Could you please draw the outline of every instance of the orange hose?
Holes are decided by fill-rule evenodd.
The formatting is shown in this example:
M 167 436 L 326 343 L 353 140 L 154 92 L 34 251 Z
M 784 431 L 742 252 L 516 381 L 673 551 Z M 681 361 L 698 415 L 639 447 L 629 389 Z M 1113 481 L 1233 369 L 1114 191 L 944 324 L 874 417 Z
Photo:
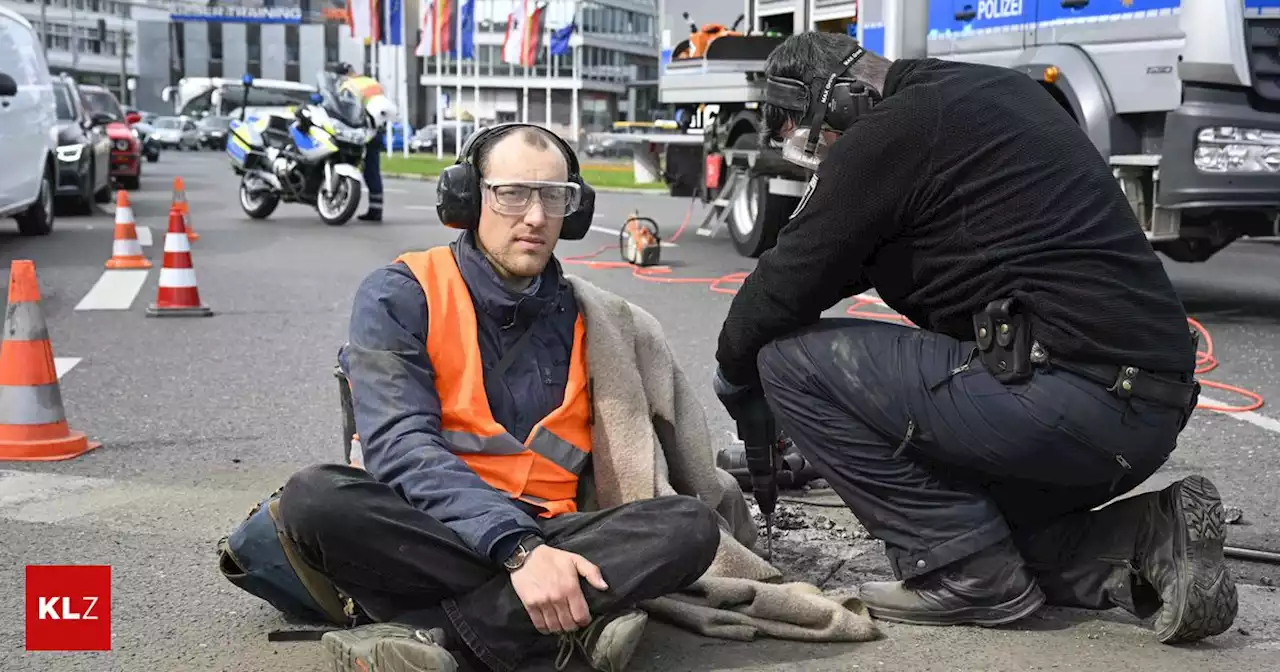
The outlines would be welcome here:
M 716 277 L 671 277 L 671 267 L 663 266 L 640 267 L 624 261 L 611 262 L 596 261 L 595 257 L 611 249 L 618 249 L 618 245 L 606 245 L 590 253 L 562 258 L 564 264 L 582 265 L 592 269 L 630 269 L 633 277 L 641 280 L 666 284 L 707 284 L 709 291 L 731 295 L 736 294 L 738 285 L 748 276 L 749 272 L 736 272 Z M 1249 398 L 1251 402 L 1243 406 L 1228 406 L 1199 403 L 1196 408 L 1228 413 L 1253 411 L 1263 406 L 1266 400 L 1259 394 L 1233 385 L 1200 379 L 1201 386 L 1226 391 Z M 910 326 L 916 326 L 901 314 L 864 309 L 868 306 L 885 306 L 884 302 L 877 298 L 858 295 L 846 310 L 847 315 L 864 319 L 898 322 Z M 1206 328 L 1198 321 L 1189 317 L 1187 322 L 1200 333 L 1205 349 L 1196 353 L 1196 374 L 1200 375 L 1215 369 L 1220 364 L 1214 354 L 1214 345 L 1212 337 Z M 683 222 L 669 242 L 675 242 L 686 229 L 692 216 L 693 204 L 692 200 Z

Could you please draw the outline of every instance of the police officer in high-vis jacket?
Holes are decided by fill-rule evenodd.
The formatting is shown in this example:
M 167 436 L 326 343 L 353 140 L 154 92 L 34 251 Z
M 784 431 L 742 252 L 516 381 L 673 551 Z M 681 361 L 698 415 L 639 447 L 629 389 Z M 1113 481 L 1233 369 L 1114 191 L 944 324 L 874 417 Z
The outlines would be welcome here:
M 386 95 L 384 87 L 374 78 L 357 74 L 354 68 L 347 64 L 339 64 L 337 70 L 346 76 L 340 88 L 345 91 L 350 91 L 358 97 L 378 131 L 366 147 L 363 169 L 363 176 L 369 191 L 369 210 L 358 218 L 365 221 L 381 221 L 383 205 L 383 190 L 380 166 L 381 153 L 385 147 L 383 143 L 388 124 L 395 120 L 397 113 L 396 107 Z

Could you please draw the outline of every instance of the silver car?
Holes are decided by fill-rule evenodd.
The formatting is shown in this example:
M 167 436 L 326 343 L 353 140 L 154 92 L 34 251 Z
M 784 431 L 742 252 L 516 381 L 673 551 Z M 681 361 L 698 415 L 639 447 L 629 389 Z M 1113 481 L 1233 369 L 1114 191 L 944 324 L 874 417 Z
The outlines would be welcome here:
M 180 149 L 195 150 L 200 148 L 200 132 L 195 122 L 185 117 L 159 117 L 152 123 L 153 131 L 151 137 L 159 146 L 165 149 Z

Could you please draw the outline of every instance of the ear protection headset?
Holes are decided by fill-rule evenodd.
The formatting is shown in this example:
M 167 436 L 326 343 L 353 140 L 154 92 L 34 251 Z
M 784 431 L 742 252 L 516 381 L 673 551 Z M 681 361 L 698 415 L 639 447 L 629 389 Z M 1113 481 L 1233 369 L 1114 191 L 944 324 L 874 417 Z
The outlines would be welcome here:
M 464 145 L 456 162 L 442 171 L 437 182 L 437 214 L 446 227 L 458 229 L 471 229 L 478 225 L 483 195 L 478 160 L 482 149 L 514 130 L 522 127 L 537 128 L 554 138 L 566 159 L 568 167 L 568 181 L 579 186 L 580 196 L 577 210 L 564 218 L 559 238 L 567 240 L 579 240 L 585 237 L 590 228 L 594 214 L 595 191 L 582 179 L 577 155 L 563 138 L 537 125 L 518 122 L 495 125 L 477 132 Z
M 848 74 L 848 70 L 868 52 L 860 45 L 855 44 L 854 48 L 836 64 L 832 72 L 823 78 L 816 78 L 809 82 L 793 78 L 768 76 L 766 87 L 766 104 L 797 113 L 800 119 L 798 126 L 809 126 L 809 133 L 806 151 L 811 154 L 816 148 L 820 132 L 824 124 L 839 132 L 847 130 L 859 116 L 870 110 L 881 98 L 880 93 L 873 87 Z

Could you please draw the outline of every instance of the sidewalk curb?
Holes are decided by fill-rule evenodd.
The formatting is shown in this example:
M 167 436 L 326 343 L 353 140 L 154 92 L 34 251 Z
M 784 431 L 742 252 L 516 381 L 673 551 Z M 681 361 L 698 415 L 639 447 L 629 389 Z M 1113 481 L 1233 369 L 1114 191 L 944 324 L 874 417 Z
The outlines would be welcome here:
M 670 194 L 660 189 L 650 189 L 618 187 L 594 187 L 595 191 L 601 193 L 624 193 L 650 195 L 660 195 L 665 196 Z M 436 177 L 411 173 L 383 173 L 382 178 L 389 179 L 411 181 L 436 182 Z

